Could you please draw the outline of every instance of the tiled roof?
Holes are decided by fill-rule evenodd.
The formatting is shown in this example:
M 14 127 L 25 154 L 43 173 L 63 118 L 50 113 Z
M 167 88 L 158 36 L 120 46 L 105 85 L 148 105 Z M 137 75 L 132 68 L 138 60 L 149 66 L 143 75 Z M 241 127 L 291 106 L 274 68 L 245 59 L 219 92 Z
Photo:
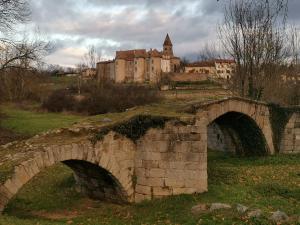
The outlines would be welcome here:
M 154 50 L 150 49 L 152 50 L 148 51 L 148 56 L 151 57 L 162 57 L 162 53 L 157 50 L 158 49 L 152 49 Z
M 196 62 L 188 64 L 186 67 L 215 67 L 215 65 L 214 61 L 199 61 L 201 62 Z
M 123 59 L 129 61 L 135 60 L 133 59 L 135 58 L 145 58 L 147 57 L 147 53 L 145 49 L 137 49 L 135 50 L 118 51 L 116 53 L 116 59 Z
M 106 64 L 113 63 L 115 61 L 113 60 L 110 60 L 106 61 L 101 61 L 97 63 L 99 64 Z
M 214 60 L 205 61 L 201 61 L 188 64 L 187 67 L 214 67 L 215 65 L 215 63 L 235 63 L 235 61 L 230 59 L 212 59 Z

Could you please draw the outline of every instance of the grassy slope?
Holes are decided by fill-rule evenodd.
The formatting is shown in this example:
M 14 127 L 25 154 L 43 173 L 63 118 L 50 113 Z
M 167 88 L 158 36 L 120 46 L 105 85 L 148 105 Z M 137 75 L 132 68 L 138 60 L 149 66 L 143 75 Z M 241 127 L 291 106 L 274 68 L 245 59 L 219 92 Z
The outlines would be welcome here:
M 243 159 L 225 156 L 221 153 L 209 153 L 209 192 L 197 195 L 187 195 L 175 196 L 160 200 L 148 201 L 135 205 L 117 205 L 98 202 L 94 202 L 87 204 L 87 200 L 75 192 L 73 178 L 69 169 L 61 165 L 56 166 L 42 173 L 27 185 L 10 204 L 4 216 L 0 220 L 0 224 L 16 224 L 20 225 L 33 224 L 64 224 L 68 221 L 77 224 L 91 225 L 100 224 L 197 224 L 200 218 L 204 224 L 267 224 L 270 213 L 279 209 L 284 211 L 290 215 L 294 215 L 300 212 L 300 156 L 276 156 L 264 158 L 253 158 Z M 258 220 L 249 220 L 232 210 L 207 213 L 194 217 L 190 212 L 191 207 L 200 202 L 202 203 L 223 202 L 232 204 L 241 203 L 254 208 L 261 208 L 264 212 L 264 217 Z M 62 219 L 63 215 L 75 215 L 75 218 Z M 58 217 L 54 221 L 43 217 L 54 217 Z M 293 223 L 296 224 L 296 218 Z
M 66 126 L 70 126 L 72 123 L 80 121 L 82 118 L 81 116 L 69 115 L 64 114 L 46 113 L 37 112 L 29 111 L 23 109 L 19 109 L 19 108 L 13 105 L 6 105 L 1 107 L 1 112 L 7 116 L 1 122 L 1 127 L 14 131 L 17 133 L 23 134 L 27 136 L 31 136 L 41 132 L 49 130 Z

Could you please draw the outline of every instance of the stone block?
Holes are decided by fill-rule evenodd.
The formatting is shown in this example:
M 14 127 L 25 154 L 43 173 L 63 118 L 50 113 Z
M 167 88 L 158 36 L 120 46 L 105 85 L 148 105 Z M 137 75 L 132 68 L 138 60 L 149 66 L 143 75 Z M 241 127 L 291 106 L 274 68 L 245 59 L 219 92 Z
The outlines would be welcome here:
M 136 185 L 135 191 L 137 192 L 135 193 L 146 195 L 151 195 L 152 193 L 152 188 L 150 186 Z
M 164 169 L 154 168 L 152 169 L 150 169 L 146 170 L 146 177 L 153 178 L 161 178 L 166 176 L 166 171 Z
M 142 167 L 146 169 L 157 168 L 159 168 L 159 162 L 161 161 L 147 160 L 142 160 Z
M 185 169 L 186 163 L 187 162 L 182 161 L 180 162 L 170 162 L 169 164 L 169 168 L 173 169 L 177 169 L 181 170 Z
M 137 203 L 147 200 L 151 200 L 151 196 L 147 195 L 139 194 L 140 193 L 135 193 L 135 202 Z
M 143 159 L 148 160 L 158 161 L 162 159 L 161 153 L 159 152 L 147 152 L 146 155 L 147 156 Z
M 165 178 L 165 182 L 164 182 L 167 187 L 172 187 L 172 188 L 176 187 L 177 188 L 181 188 L 185 187 L 185 183 L 183 178 L 180 179 L 176 178 Z
M 153 187 L 153 196 L 167 196 L 172 195 L 172 189 L 167 187 Z
M 7 189 L 8 189 L 8 191 L 14 195 L 16 194 L 19 188 L 19 186 L 16 186 L 18 185 L 14 183 L 12 179 L 8 179 L 8 181 L 7 179 L 3 186 Z
M 110 159 L 110 155 L 106 153 L 104 154 L 103 154 L 100 160 L 99 165 L 101 167 L 105 169 L 106 169 L 109 163 Z
M 27 173 L 27 172 L 24 167 L 23 165 L 18 165 L 20 166 L 16 166 L 15 169 L 15 176 L 19 178 L 20 179 L 22 184 L 24 184 L 28 182 L 31 178 Z
M 42 156 L 43 155 L 39 152 L 34 154 L 34 159 L 36 162 L 39 168 L 39 169 L 43 169 L 45 166 L 44 167 L 44 162 Z

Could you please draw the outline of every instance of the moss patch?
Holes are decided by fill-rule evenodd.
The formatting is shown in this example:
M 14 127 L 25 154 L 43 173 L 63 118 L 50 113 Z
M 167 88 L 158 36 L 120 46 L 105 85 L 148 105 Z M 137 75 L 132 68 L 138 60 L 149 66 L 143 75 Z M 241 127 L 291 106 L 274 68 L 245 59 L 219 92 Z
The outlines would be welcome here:
M 128 121 L 103 128 L 93 137 L 91 141 L 95 144 L 98 141 L 102 140 L 106 134 L 107 135 L 110 131 L 113 131 L 117 133 L 127 137 L 135 142 L 136 141 L 140 138 L 145 135 L 147 131 L 151 128 L 164 128 L 166 122 L 169 121 L 175 118 L 158 116 L 144 115 L 137 115 L 128 120 Z

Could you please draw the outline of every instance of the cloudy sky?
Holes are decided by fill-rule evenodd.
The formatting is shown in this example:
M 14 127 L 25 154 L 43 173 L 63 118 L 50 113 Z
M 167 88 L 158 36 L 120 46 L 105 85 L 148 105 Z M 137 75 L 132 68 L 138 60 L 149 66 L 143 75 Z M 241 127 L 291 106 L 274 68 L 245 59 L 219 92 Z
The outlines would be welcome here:
M 53 64 L 59 64 L 65 66 L 73 66 L 80 61 L 90 45 L 95 45 L 101 54 L 103 59 L 108 59 L 113 57 L 116 50 L 122 50 L 136 48 L 156 48 L 161 49 L 163 40 L 168 32 L 173 42 L 175 54 L 182 57 L 197 54 L 202 46 L 217 39 L 216 28 L 218 23 L 222 21 L 224 5 L 224 1 L 210 0 L 30 0 L 32 11 L 32 23 L 27 25 L 29 29 L 38 28 L 40 32 L 55 44 L 55 48 L 52 54 L 47 57 L 46 62 Z M 300 14 L 298 13 L 300 9 L 300 0 L 290 0 L 290 8 L 289 12 L 290 18 L 295 24 L 300 24 Z

